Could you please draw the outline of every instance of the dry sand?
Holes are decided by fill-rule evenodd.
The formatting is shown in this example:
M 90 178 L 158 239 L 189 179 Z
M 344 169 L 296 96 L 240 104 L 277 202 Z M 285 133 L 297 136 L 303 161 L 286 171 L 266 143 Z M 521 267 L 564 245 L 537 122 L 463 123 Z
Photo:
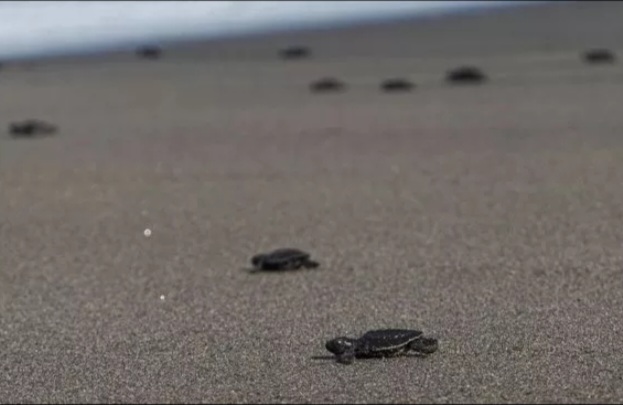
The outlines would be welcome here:
M 138 60 L 131 54 L 5 66 L 0 73 L 0 124 L 27 117 L 44 118 L 61 126 L 58 136 L 35 140 L 0 139 L 0 402 L 5 402 L 445 402 L 621 402 L 623 398 L 623 250 L 623 77 L 621 66 L 585 66 L 577 57 L 585 47 L 621 47 L 623 4 L 587 2 L 485 16 L 469 16 L 344 31 L 308 33 L 167 49 L 161 61 Z M 440 351 L 424 359 L 408 357 L 340 365 L 326 358 L 325 339 L 385 327 L 418 328 L 440 339 Z M 284 274 L 249 274 L 243 270 L 252 254 L 285 245 L 307 249 L 322 262 L 322 269 Z M 450 87 L 441 80 L 446 70 L 464 62 L 481 66 L 492 79 L 482 87 Z M 342 78 L 350 87 L 342 94 L 310 94 L 307 83 L 326 75 Z M 381 79 L 404 76 L 419 85 L 412 93 L 388 95 L 377 91 Z M 310 44 L 314 58 L 286 63 L 275 56 L 280 46 Z

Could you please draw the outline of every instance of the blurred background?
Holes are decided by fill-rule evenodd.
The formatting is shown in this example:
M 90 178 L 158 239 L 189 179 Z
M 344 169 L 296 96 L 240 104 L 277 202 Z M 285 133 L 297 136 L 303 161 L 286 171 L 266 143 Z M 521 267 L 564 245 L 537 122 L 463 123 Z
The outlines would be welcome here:
M 118 1 L 113 2 L 103 1 L 7 1 L 0 3 L 0 59 L 27 58 L 48 55 L 90 52 L 136 45 L 148 41 L 171 41 L 218 38 L 245 35 L 252 35 L 264 32 L 322 26 L 330 26 L 396 18 L 432 17 L 447 14 L 513 6 L 532 6 L 543 2 L 505 1 L 289 1 L 255 1 L 251 2 L 229 1 Z

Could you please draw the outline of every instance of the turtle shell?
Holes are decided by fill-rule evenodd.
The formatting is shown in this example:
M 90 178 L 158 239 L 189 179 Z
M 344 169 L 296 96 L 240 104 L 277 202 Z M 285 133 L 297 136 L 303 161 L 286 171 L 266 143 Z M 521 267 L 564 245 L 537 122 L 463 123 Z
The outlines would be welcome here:
M 403 347 L 422 336 L 423 332 L 417 330 L 395 329 L 383 329 L 381 330 L 375 330 L 365 333 L 359 340 L 366 349 L 366 351 L 375 352 L 382 352 L 391 351 L 403 348 Z
M 272 270 L 276 270 L 307 261 L 310 256 L 310 254 L 301 250 L 292 248 L 281 248 L 265 254 L 257 255 L 252 258 L 252 263 L 257 266 L 260 266 L 265 269 Z
M 292 248 L 281 248 L 273 251 L 267 254 L 265 258 L 273 262 L 288 262 L 294 260 L 305 260 L 309 258 L 310 254 L 301 250 Z

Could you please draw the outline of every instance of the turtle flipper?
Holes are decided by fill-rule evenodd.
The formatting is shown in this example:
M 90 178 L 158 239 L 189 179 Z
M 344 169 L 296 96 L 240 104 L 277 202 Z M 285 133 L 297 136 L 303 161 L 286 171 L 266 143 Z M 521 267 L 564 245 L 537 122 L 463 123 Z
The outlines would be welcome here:
M 312 260 L 307 259 L 303 264 L 304 267 L 308 269 L 317 268 L 321 265 L 317 262 Z
M 336 356 L 336 361 L 341 364 L 351 364 L 354 362 L 355 358 L 355 352 L 353 351 L 347 351 Z
M 434 338 L 423 337 L 415 340 L 409 344 L 409 349 L 418 353 L 427 355 L 428 354 L 432 354 L 438 350 L 438 340 Z

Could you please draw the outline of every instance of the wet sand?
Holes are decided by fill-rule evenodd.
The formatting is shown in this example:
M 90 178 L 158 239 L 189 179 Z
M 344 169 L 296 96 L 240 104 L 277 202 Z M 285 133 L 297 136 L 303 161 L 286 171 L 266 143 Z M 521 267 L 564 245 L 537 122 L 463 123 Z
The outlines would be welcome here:
M 623 120 L 619 101 L 623 98 L 622 65 L 586 66 L 578 56 L 587 47 L 608 47 L 623 55 L 623 29 L 619 22 L 623 4 L 585 2 L 483 16 L 477 15 L 329 32 L 304 33 L 166 48 L 160 60 L 140 60 L 129 52 L 79 60 L 72 58 L 29 64 L 6 64 L 0 72 L 0 124 L 33 116 L 59 125 L 57 136 L 32 140 L 0 137 L 0 396 L 1 402 L 288 402 L 292 403 L 451 402 L 621 402 L 623 395 L 623 269 Z M 427 358 L 405 357 L 340 365 L 328 358 L 324 340 L 386 327 L 415 328 L 439 339 L 440 350 Z M 320 269 L 279 274 L 249 274 L 245 270 L 253 253 L 289 245 L 310 251 L 322 264 Z M 462 64 L 479 65 L 491 79 L 482 86 L 451 86 L 442 81 L 447 70 Z M 345 81 L 347 90 L 334 94 L 311 94 L 308 84 L 327 75 Z M 417 84 L 411 93 L 387 94 L 378 90 L 381 80 L 401 76 Z M 314 53 L 310 59 L 283 61 L 276 54 L 283 46 L 308 44 Z

